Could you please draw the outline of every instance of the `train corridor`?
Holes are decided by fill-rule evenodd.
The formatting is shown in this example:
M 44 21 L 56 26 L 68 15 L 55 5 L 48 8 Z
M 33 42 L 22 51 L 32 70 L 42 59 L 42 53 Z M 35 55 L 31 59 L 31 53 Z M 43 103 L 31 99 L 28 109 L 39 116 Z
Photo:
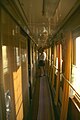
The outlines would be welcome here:
M 41 76 L 43 77 L 38 77 L 38 80 L 37 78 L 35 89 L 34 96 L 31 107 L 28 117 L 28 120 L 55 120 L 54 109 L 53 108 L 51 96 L 50 91 L 48 80 L 48 77 L 46 76 Z
M 0 120 L 80 120 L 80 0 L 50 0 L 9 0 L 0 0 Z M 40 59 L 41 51 L 40 53 L 41 47 L 46 54 L 46 63 L 44 69 L 46 66 L 46 75 L 41 74 L 41 76 L 39 76 L 40 69 L 38 69 L 38 60 L 42 60 L 42 56 Z

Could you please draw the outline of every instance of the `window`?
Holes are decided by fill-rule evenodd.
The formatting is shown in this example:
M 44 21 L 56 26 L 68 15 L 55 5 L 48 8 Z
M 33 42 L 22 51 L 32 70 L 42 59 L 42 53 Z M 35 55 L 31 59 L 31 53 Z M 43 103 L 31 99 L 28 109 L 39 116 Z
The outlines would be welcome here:
M 80 37 L 78 37 L 74 40 L 73 45 L 73 60 L 72 69 L 71 82 L 73 86 L 78 93 L 80 93 Z M 74 93 L 72 92 L 72 94 L 76 94 Z

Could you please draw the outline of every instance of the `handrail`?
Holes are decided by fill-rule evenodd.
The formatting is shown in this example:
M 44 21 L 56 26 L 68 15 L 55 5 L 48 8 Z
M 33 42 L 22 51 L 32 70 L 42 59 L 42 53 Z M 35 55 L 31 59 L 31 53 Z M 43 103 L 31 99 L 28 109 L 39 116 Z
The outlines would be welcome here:
M 62 76 L 70 86 L 75 92 L 78 96 L 79 98 L 80 101 L 80 95 L 75 89 L 71 83 L 70 83 L 68 79 L 66 79 L 66 78 L 62 73 Z
M 52 66 L 58 70 L 58 68 L 54 65 Z
M 59 73 L 61 75 L 62 73 L 62 76 L 64 79 L 74 91 L 77 95 L 79 100 L 80 100 L 80 95 L 75 89 L 68 79 L 66 78 L 62 72 L 60 73 L 58 69 L 56 67 L 54 64 L 53 67 L 57 69 Z

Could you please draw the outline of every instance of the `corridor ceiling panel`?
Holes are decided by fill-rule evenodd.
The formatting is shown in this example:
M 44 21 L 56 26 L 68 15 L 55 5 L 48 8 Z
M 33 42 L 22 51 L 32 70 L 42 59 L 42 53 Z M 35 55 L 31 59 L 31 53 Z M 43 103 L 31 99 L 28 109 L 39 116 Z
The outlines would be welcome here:
M 32 37 L 40 48 L 41 45 L 42 47 L 50 45 L 49 44 L 50 39 L 57 30 L 59 27 L 61 23 L 68 14 L 73 7 L 77 0 L 49 0 L 15 0 L 15 2 L 20 10 L 22 11 L 22 15 L 24 13 L 25 18 L 26 16 L 26 24 L 27 24 Z
M 32 33 L 33 37 L 36 41 L 37 44 L 41 46 L 42 41 L 43 43 L 44 44 L 46 45 L 47 43 L 48 34 L 53 30 L 50 29 L 54 27 L 50 27 L 51 21 L 53 21 L 53 15 L 58 4 L 59 0 L 17 0 L 17 1 L 15 0 L 15 1 L 19 7 L 19 5 L 20 5 L 25 13 L 27 19 L 26 21 L 31 33 Z M 43 33 L 46 32 L 45 34 Z

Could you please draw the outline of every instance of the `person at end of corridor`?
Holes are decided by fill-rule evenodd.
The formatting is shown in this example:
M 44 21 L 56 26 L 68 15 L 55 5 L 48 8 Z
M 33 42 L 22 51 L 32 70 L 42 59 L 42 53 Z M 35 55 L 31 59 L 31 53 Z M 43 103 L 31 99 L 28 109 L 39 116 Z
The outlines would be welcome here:
M 40 76 L 46 75 L 45 74 L 45 66 L 46 54 L 44 51 L 44 50 L 43 48 L 39 54 L 39 64 L 40 72 Z

